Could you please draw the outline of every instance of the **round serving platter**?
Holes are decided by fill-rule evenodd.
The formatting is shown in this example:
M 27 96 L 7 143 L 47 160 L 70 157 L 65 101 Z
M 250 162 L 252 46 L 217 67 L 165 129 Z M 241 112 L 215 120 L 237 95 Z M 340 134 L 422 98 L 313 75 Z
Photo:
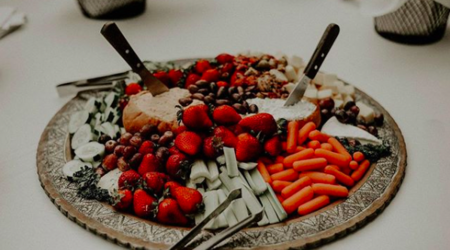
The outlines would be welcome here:
M 361 100 L 373 107 L 378 112 L 383 113 L 385 121 L 383 125 L 379 130 L 379 135 L 391 145 L 391 155 L 379 160 L 377 164 L 373 164 L 362 180 L 350 190 L 349 198 L 329 205 L 320 210 L 306 216 L 293 218 L 280 223 L 262 227 L 255 227 L 246 229 L 234 235 L 218 248 L 223 249 L 304 249 L 319 246 L 337 239 L 360 228 L 379 215 L 394 197 L 398 190 L 404 177 L 407 157 L 405 142 L 401 132 L 395 121 L 383 107 L 368 95 L 356 88 L 356 100 Z M 128 214 L 115 211 L 109 204 L 91 200 L 85 200 L 78 196 L 75 184 L 70 182 L 64 177 L 61 168 L 71 156 L 68 144 L 68 122 L 71 114 L 83 108 L 86 101 L 93 96 L 100 96 L 99 92 L 91 91 L 78 94 L 57 112 L 48 124 L 42 134 L 37 151 L 37 171 L 42 186 L 46 193 L 59 210 L 71 220 L 91 232 L 117 244 L 134 249 L 167 249 L 178 241 L 188 232 L 189 228 L 183 228 L 163 225 Z M 214 235 L 210 232 L 203 231 L 194 241 L 193 246 Z M 177 60 L 174 64 L 181 65 L 194 60 Z

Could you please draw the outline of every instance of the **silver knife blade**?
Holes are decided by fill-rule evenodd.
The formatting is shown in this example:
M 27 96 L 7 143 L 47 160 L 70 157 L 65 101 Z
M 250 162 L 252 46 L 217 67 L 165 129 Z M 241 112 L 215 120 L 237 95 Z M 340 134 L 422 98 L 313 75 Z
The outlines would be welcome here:
M 300 101 L 301 101 L 302 98 L 308 86 L 308 85 L 311 81 L 311 80 L 308 76 L 304 75 L 303 76 L 300 81 L 297 82 L 293 90 L 292 90 L 285 103 L 284 106 L 290 106 Z

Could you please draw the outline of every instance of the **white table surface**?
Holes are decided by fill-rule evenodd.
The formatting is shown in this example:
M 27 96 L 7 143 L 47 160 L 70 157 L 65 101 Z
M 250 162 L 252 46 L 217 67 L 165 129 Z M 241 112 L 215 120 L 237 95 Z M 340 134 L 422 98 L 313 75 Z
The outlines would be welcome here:
M 331 22 L 339 23 L 342 32 L 321 69 L 334 73 L 368 93 L 387 109 L 400 126 L 407 144 L 408 162 L 405 179 L 396 197 L 383 213 L 365 227 L 346 237 L 321 248 L 324 249 L 450 249 L 450 162 L 448 157 L 450 150 L 450 98 L 450 29 L 440 42 L 426 46 L 406 46 L 387 41 L 374 32 L 372 18 L 361 15 L 353 1 L 240 1 L 149 0 L 147 11 L 139 17 L 117 22 L 142 59 L 164 60 L 215 55 L 222 52 L 235 53 L 249 49 L 273 53 L 280 51 L 309 59 L 326 25 Z M 58 98 L 54 85 L 62 82 L 111 73 L 127 68 L 124 62 L 99 33 L 104 22 L 83 17 L 75 0 L 1 0 L 0 5 L 16 7 L 27 14 L 29 22 L 19 30 L 0 40 L 0 208 L 0 249 L 119 249 L 121 248 L 81 228 L 58 211 L 42 190 L 36 172 L 36 150 L 41 133 L 50 119 L 70 98 Z

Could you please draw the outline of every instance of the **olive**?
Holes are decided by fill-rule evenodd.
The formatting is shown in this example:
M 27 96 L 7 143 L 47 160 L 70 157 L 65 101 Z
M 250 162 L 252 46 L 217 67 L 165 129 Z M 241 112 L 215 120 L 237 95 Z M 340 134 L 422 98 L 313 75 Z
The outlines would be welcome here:
M 384 115 L 381 113 L 376 113 L 374 117 L 374 119 L 375 125 L 380 126 L 382 126 L 384 121 Z
M 192 95 L 192 98 L 195 99 L 203 101 L 204 97 L 204 95 L 200 93 L 196 93 Z
M 218 87 L 217 88 L 217 84 L 215 82 L 211 82 L 209 85 L 209 89 L 213 92 L 216 92 Z
M 193 99 L 189 97 L 187 97 L 179 99 L 180 106 L 181 104 L 184 107 L 190 105 L 193 101 Z
M 195 85 L 191 84 L 188 88 L 188 89 L 191 94 L 197 93 L 197 92 L 199 89 L 199 87 Z
M 252 105 L 249 105 L 249 112 L 252 113 L 258 113 L 258 106 L 254 104 L 250 104 Z
M 232 95 L 232 99 L 236 102 L 240 102 L 242 98 L 242 96 L 241 95 L 237 93 L 233 93 Z
M 133 135 L 131 133 L 127 132 L 123 134 L 122 134 L 119 140 L 119 142 L 121 145 L 125 145 L 125 146 L 129 145 L 129 141 L 132 137 Z
M 249 110 L 249 104 L 245 101 L 242 102 L 243 107 L 247 110 Z
M 199 80 L 194 84 L 199 88 L 208 88 L 209 86 L 209 82 L 204 80 Z
M 120 171 L 124 172 L 130 169 L 130 167 L 128 163 L 126 161 L 124 157 L 120 157 L 117 162 L 117 167 Z
M 98 139 L 98 142 L 102 144 L 104 144 L 110 140 L 111 140 L 111 137 L 109 135 L 105 134 L 101 135 Z
M 123 155 L 125 147 L 124 145 L 117 145 L 114 150 L 114 153 L 116 156 L 120 156 L 119 157 Z
M 105 151 L 108 153 L 113 153 L 115 148 L 118 144 L 117 142 L 113 140 L 110 140 L 106 142 L 105 145 Z
M 368 126 L 368 132 L 373 135 L 377 137 L 378 137 L 378 131 L 376 127 L 374 126 Z
M 223 98 L 227 95 L 227 91 L 226 87 L 223 86 L 219 88 L 217 92 L 217 98 Z
M 205 97 L 203 101 L 206 103 L 204 104 L 213 104 L 215 101 L 216 100 L 212 97 L 208 95 L 208 96 Z
M 241 104 L 240 103 L 236 103 L 232 105 L 235 110 L 239 113 L 241 114 L 245 114 L 247 111 L 245 107 Z
M 216 95 L 213 93 L 210 93 L 207 95 L 213 98 L 216 98 Z
M 230 96 L 232 94 L 235 93 L 236 89 L 236 88 L 237 87 L 232 86 L 228 88 L 228 92 Z
M 151 134 L 150 140 L 155 143 L 159 143 L 158 142 L 160 138 L 161 137 L 157 134 L 153 134 L 152 136 Z
M 217 99 L 216 102 L 215 102 L 217 106 L 225 105 L 229 105 L 230 103 L 230 101 L 226 99 Z
M 159 145 L 167 146 L 169 144 L 173 141 L 174 137 L 174 135 L 172 131 L 166 131 L 160 138 L 158 142 Z
M 170 155 L 170 152 L 168 148 L 166 147 L 159 147 L 156 152 L 155 155 L 161 162 L 162 163 L 164 163 Z
M 335 115 L 338 120 L 342 123 L 348 123 L 349 119 L 348 115 L 347 114 L 344 110 L 340 109 L 339 109 L 335 111 Z
M 198 93 L 203 94 L 205 96 L 209 94 L 210 92 L 210 90 L 205 88 L 201 88 L 203 89 L 199 89 Z
M 321 109 L 325 109 L 330 110 L 333 108 L 335 104 L 333 99 L 330 97 L 322 99 L 319 101 L 319 105 Z
M 348 101 L 344 106 L 344 110 L 346 110 L 346 111 L 350 109 L 352 107 L 356 105 L 354 101 Z
M 153 134 L 157 132 L 157 127 L 153 124 L 147 124 L 143 126 L 140 131 L 142 137 L 147 139 L 148 138 Z
M 138 168 L 141 162 L 143 157 L 142 154 L 138 153 L 134 154 L 133 156 L 129 161 L 129 163 L 130 167 L 135 169 Z
M 256 87 L 256 85 L 252 85 L 247 87 L 246 86 L 245 92 L 249 92 L 253 91 Z
M 136 148 L 133 146 L 126 146 L 124 149 L 123 153 L 123 157 L 126 159 L 130 159 L 136 152 Z
M 244 93 L 244 88 L 242 86 L 238 86 L 237 89 L 237 93 L 239 93 L 241 95 L 245 94 Z
M 130 145 L 135 147 L 138 148 L 141 146 L 142 142 L 142 137 L 140 135 L 136 135 L 136 133 L 129 141 Z

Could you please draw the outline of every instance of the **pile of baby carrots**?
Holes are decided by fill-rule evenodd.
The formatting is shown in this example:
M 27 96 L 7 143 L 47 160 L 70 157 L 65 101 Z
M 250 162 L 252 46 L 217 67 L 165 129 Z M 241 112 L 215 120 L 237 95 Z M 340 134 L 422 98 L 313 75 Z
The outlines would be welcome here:
M 298 121 L 289 121 L 287 129 L 287 140 L 282 144 L 285 154 L 278 156 L 273 163 L 268 158 L 259 158 L 257 167 L 266 182 L 270 184 L 277 195 L 286 212 L 290 214 L 296 211 L 301 215 L 306 215 L 323 207 L 330 203 L 330 199 L 337 198 L 343 198 L 348 196 L 348 187 L 351 187 L 362 178 L 370 166 L 370 163 L 361 152 L 356 152 L 351 156 L 343 145 L 335 138 L 322 133 L 316 129 L 316 125 L 312 122 L 306 123 L 302 128 Z

